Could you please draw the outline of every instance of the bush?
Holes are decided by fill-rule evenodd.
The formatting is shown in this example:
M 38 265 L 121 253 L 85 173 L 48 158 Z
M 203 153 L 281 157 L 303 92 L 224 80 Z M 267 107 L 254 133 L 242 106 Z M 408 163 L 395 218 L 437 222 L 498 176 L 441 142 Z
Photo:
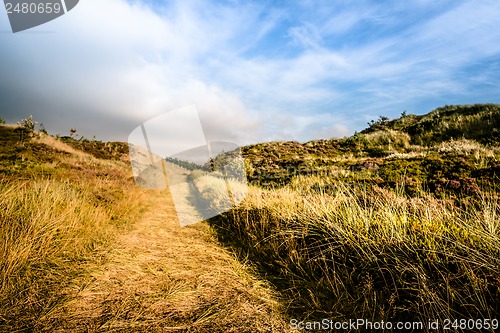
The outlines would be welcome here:
M 30 115 L 29 117 L 18 122 L 17 121 L 18 127 L 19 125 L 18 130 L 20 134 L 20 141 L 24 141 L 27 139 L 32 137 L 36 126 L 37 122 L 33 121 L 33 117 Z
M 23 119 L 17 123 L 20 126 L 26 131 L 30 133 L 32 133 L 35 129 L 35 127 L 38 122 L 34 121 L 33 122 L 33 117 L 31 114 L 28 118 L 24 119 Z

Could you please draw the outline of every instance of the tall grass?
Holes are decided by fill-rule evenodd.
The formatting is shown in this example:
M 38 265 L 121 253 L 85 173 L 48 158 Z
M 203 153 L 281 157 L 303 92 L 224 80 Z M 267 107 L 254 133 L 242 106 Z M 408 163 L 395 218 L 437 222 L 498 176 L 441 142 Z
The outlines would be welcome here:
M 32 332 L 163 331 L 167 330 L 197 332 L 213 331 L 252 332 L 267 332 L 285 326 L 278 303 L 269 289 L 231 255 L 220 248 L 205 225 L 179 229 L 171 200 L 165 191 L 145 191 L 135 187 L 128 163 L 122 160 L 119 149 L 109 150 L 108 159 L 101 159 L 100 143 L 89 145 L 83 153 L 75 140 L 73 148 L 53 137 L 37 133 L 20 140 L 17 128 L 0 126 L 0 253 L 0 332 Z M 228 186 L 223 180 L 218 179 L 217 186 Z M 142 216 L 145 207 L 149 211 Z
M 193 171 L 187 179 L 192 183 L 195 198 L 198 200 L 198 209 L 201 209 L 207 212 L 206 216 L 213 216 L 230 209 L 235 205 L 239 204 L 245 197 L 248 191 L 247 185 L 235 179 L 219 177 L 209 174 L 197 171 Z
M 273 190 L 252 189 L 248 196 L 238 208 L 212 221 L 221 238 L 239 250 L 242 255 L 250 258 L 288 297 L 292 313 L 303 318 L 362 318 L 384 320 L 408 319 L 424 321 L 449 318 L 494 318 L 500 316 L 500 202 L 496 193 L 483 195 L 480 205 L 457 206 L 452 201 L 440 200 L 427 196 L 411 198 L 400 190 L 389 191 L 376 187 L 361 189 L 333 183 L 326 192 L 314 184 L 326 182 L 325 178 L 305 177 L 294 180 L 290 186 Z
M 102 251 L 110 240 L 117 222 L 123 223 L 132 216 L 137 205 L 123 197 L 117 189 L 113 189 L 106 181 L 97 179 L 91 181 L 87 179 L 77 182 L 38 179 L 23 182 L 1 180 L 0 186 L 0 330 L 30 329 L 41 327 L 45 317 L 63 305 L 66 295 L 60 291 L 82 272 L 86 261 L 94 255 L 102 255 Z
M 411 137 L 406 133 L 393 130 L 388 130 L 384 131 L 377 131 L 367 134 L 363 134 L 364 138 L 367 142 L 368 148 L 375 148 L 386 150 L 402 150 L 406 149 L 410 147 L 410 143 Z

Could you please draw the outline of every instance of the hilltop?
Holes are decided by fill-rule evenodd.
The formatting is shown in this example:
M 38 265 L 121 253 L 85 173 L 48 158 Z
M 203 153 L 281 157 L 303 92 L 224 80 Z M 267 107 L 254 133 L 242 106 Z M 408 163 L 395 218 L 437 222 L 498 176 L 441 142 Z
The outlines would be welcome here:
M 448 105 L 435 109 L 427 114 L 418 116 L 404 113 L 399 118 L 391 120 L 382 116 L 376 121 L 371 121 L 368 128 L 360 132 L 363 133 L 372 133 L 378 131 L 388 131 L 392 130 L 407 133 L 410 137 L 410 143 L 426 146 L 434 145 L 446 141 L 453 139 L 465 139 L 474 140 L 482 144 L 489 145 L 500 145 L 500 105 L 492 104 L 477 104 L 473 105 Z

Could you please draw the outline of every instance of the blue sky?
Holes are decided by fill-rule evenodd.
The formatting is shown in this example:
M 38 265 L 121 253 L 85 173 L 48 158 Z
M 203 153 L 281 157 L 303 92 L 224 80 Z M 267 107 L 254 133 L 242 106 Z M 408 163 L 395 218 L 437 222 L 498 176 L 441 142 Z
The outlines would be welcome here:
M 58 19 L 25 32 L 11 34 L 6 12 L 0 10 L 0 113 L 11 122 L 32 114 L 53 133 L 69 134 L 69 128 L 76 127 L 83 136 L 126 141 L 129 132 L 141 123 L 170 110 L 193 104 L 198 108 L 208 139 L 223 139 L 242 144 L 272 140 L 306 140 L 346 136 L 365 128 L 368 121 L 382 115 L 396 117 L 403 112 L 422 114 L 447 104 L 476 103 L 500 103 L 500 2 L 496 0 L 462 1 L 411 0 L 406 1 L 170 1 L 81 0 L 75 9 Z

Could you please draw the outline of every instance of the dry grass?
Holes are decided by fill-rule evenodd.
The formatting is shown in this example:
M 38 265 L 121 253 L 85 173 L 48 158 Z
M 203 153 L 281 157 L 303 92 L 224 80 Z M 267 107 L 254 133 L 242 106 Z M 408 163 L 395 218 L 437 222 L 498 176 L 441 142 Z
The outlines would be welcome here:
M 97 266 L 91 273 L 92 279 L 83 279 L 72 286 L 73 299 L 59 314 L 67 322 L 59 328 L 71 331 L 107 331 L 160 332 L 170 331 L 187 332 L 263 332 L 286 331 L 279 304 L 270 288 L 254 277 L 248 267 L 238 262 L 232 255 L 217 244 L 207 226 L 203 224 L 183 228 L 178 225 L 174 208 L 165 192 L 150 191 L 148 201 L 151 205 L 145 215 L 135 223 L 131 231 L 119 236 L 112 251 L 103 265 Z
M 15 126 L 2 128 L 5 142 L 2 152 L 6 158 L 2 162 L 4 173 L 0 180 L 0 329 L 6 331 L 26 331 L 43 329 L 46 318 L 68 300 L 68 295 L 61 291 L 74 279 L 85 274 L 89 261 L 99 262 L 117 234 L 140 214 L 141 206 L 139 199 L 141 195 L 127 179 L 130 174 L 125 164 L 96 159 L 82 152 L 77 151 L 55 139 L 40 133 L 27 140 L 19 141 Z
M 495 155 L 492 149 L 487 148 L 482 145 L 476 141 L 472 140 L 464 139 L 460 139 L 458 140 L 452 140 L 440 143 L 440 144 L 434 147 L 434 149 L 441 153 L 447 154 L 452 153 L 462 155 L 475 154 L 480 155 L 486 157 L 494 157 Z
M 412 152 L 404 153 L 394 152 L 386 157 L 386 160 L 393 160 L 410 159 L 423 158 L 428 155 L 427 154 L 427 153 L 422 152 L 418 152 L 410 151 Z
M 221 238 L 235 247 L 242 255 L 247 256 L 277 285 L 290 302 L 291 313 L 300 318 L 368 318 L 374 320 L 419 320 L 424 321 L 448 318 L 494 318 L 500 316 L 500 200 L 495 193 L 483 194 L 481 204 L 458 207 L 450 201 L 440 200 L 427 196 L 408 198 L 405 194 L 374 187 L 370 190 L 355 189 L 336 183 L 327 191 L 312 190 L 310 185 L 319 179 L 303 178 L 294 181 L 287 188 L 272 190 L 253 189 L 239 208 L 212 222 Z
M 208 174 L 204 174 L 196 175 L 197 172 L 194 172 L 194 176 L 192 175 L 188 178 L 191 178 L 198 198 L 203 201 L 205 208 L 215 213 L 220 213 L 228 211 L 234 206 L 239 204 L 245 197 L 248 191 L 248 186 L 236 180 L 216 177 Z
M 44 144 L 53 148 L 59 151 L 65 152 L 73 155 L 74 156 L 85 157 L 89 157 L 90 155 L 79 150 L 75 149 L 67 144 L 56 138 L 46 134 L 37 132 L 33 140 L 34 142 Z
M 0 152 L 9 158 L 1 161 L 0 190 L 0 331 L 13 332 L 63 331 L 68 332 L 165 332 L 263 332 L 286 331 L 284 317 L 275 293 L 263 282 L 255 278 L 249 267 L 240 263 L 217 243 L 207 225 L 201 224 L 185 228 L 180 228 L 171 200 L 165 192 L 141 190 L 134 185 L 129 165 L 119 160 L 104 160 L 76 150 L 55 139 L 41 135 L 20 141 L 14 127 L 1 128 L 5 145 Z
M 109 190 L 104 182 L 84 183 L 77 184 L 52 180 L 36 180 L 21 183 L 1 181 L 0 186 L 0 245 L 0 264 L 2 268 L 0 272 L 0 316 L 2 320 L 0 327 L 38 327 L 43 318 L 62 302 L 65 296 L 58 292 L 75 277 L 82 273 L 81 266 L 90 256 L 103 250 L 116 232 L 117 222 L 124 224 L 135 212 L 137 204 L 128 200 L 113 198 L 114 192 Z
M 411 137 L 406 133 L 393 130 L 388 130 L 386 131 L 378 131 L 368 134 L 364 134 L 364 138 L 369 142 L 370 146 L 374 146 L 379 148 L 383 148 L 387 150 L 406 149 L 410 147 L 410 143 Z

